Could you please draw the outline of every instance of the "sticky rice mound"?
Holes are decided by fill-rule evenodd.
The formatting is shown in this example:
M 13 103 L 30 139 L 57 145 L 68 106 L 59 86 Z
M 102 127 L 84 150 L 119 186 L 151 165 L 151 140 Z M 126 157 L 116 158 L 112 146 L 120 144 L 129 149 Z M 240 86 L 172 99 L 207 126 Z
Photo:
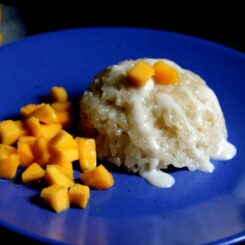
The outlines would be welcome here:
M 227 132 L 224 117 L 215 94 L 201 77 L 188 70 L 183 69 L 172 61 L 162 59 L 166 63 L 175 68 L 178 72 L 180 81 L 178 84 L 162 85 L 156 84 L 152 76 L 143 87 L 136 88 L 128 83 L 127 76 L 129 69 L 135 64 L 136 60 L 128 60 L 112 66 L 97 75 L 88 89 L 82 96 L 80 103 L 81 129 L 89 137 L 95 137 L 96 141 L 98 159 L 106 160 L 119 166 L 123 166 L 134 172 L 153 169 L 165 169 L 172 165 L 177 168 L 187 167 L 190 171 L 197 169 L 210 172 L 214 169 L 209 159 L 228 159 L 234 156 L 234 147 L 227 140 Z M 160 59 L 144 59 L 144 61 L 152 65 Z

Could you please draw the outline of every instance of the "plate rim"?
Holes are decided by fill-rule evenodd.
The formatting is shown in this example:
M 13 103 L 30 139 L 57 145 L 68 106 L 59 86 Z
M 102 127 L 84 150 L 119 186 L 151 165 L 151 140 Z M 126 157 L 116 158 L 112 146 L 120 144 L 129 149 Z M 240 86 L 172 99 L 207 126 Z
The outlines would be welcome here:
M 160 33 L 164 33 L 168 35 L 174 36 L 178 38 L 186 38 L 191 39 L 196 42 L 200 42 L 204 44 L 209 45 L 227 52 L 235 54 L 240 56 L 245 59 L 245 54 L 241 51 L 231 47 L 227 46 L 216 41 L 203 38 L 189 34 L 167 30 L 163 30 L 155 28 L 133 27 L 121 26 L 94 26 L 92 27 L 67 28 L 60 30 L 50 31 L 23 37 L 15 41 L 0 46 L 0 52 L 2 51 L 1 50 L 13 45 L 18 45 L 23 42 L 28 42 L 36 39 L 37 38 L 55 35 L 60 34 L 66 32 L 75 32 L 92 30 L 94 31 L 103 29 L 112 31 L 115 30 L 120 30 L 118 29 L 125 31 L 129 30 L 142 31 L 156 32 Z

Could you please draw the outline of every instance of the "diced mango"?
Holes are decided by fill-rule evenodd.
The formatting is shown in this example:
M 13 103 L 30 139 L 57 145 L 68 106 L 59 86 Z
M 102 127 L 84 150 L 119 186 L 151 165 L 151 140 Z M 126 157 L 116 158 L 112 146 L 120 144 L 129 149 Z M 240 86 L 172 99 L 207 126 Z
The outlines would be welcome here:
M 16 176 L 17 170 L 19 163 L 19 156 L 15 153 L 11 154 L 10 155 L 8 158 L 1 159 L 0 162 L 0 178 L 12 179 L 13 178 Z
M 78 144 L 79 157 L 79 161 L 80 167 L 82 171 L 89 171 L 95 168 L 96 166 L 97 159 L 96 152 L 96 147 L 95 140 L 91 138 L 86 138 L 76 137 L 76 140 Z
M 75 148 L 76 150 L 77 146 L 77 142 L 75 140 L 72 136 L 72 135 L 67 132 L 63 130 L 61 130 L 55 137 L 51 139 L 50 143 L 50 147 L 53 148 L 61 148 L 65 149 Z
M 62 127 L 61 125 L 57 123 L 49 124 L 41 124 L 38 118 L 34 117 L 29 117 L 25 122 L 26 128 L 29 130 L 30 134 L 36 137 L 40 137 L 42 136 L 48 140 L 52 138 L 60 131 Z
M 45 105 L 45 103 L 40 103 L 42 104 L 29 104 L 25 106 L 21 107 L 20 112 L 22 117 L 25 118 L 29 117 L 29 116 L 31 113 Z
M 5 120 L 0 122 L 0 139 L 1 143 L 11 145 L 15 143 L 18 139 L 21 133 L 18 125 L 17 125 L 15 121 L 11 120 Z
M 40 166 L 44 167 L 48 164 L 50 163 L 50 154 L 48 148 L 48 141 L 47 139 L 43 137 L 39 137 L 35 142 L 33 146 L 33 151 L 35 159 L 38 164 L 40 164 Z
M 114 179 L 111 173 L 101 164 L 99 166 L 92 170 L 81 174 L 80 177 L 84 184 L 85 184 L 96 189 L 107 189 L 113 186 L 114 184 Z
M 56 111 L 57 120 L 55 121 L 60 124 L 61 124 L 64 129 L 68 128 L 70 127 L 72 123 L 72 119 L 71 114 L 69 111 Z
M 16 123 L 16 124 L 19 129 L 19 137 L 24 136 L 28 134 L 28 131 L 25 126 L 23 122 L 19 120 L 18 120 L 14 122 Z
M 129 81 L 133 86 L 140 87 L 144 86 L 147 82 L 154 74 L 154 70 L 152 66 L 146 62 L 142 60 L 139 60 L 134 64 L 132 68 L 129 69 L 127 77 Z
M 77 143 L 73 137 L 67 132 L 63 130 L 61 130 L 55 137 L 50 140 L 49 145 L 49 150 L 51 158 L 50 161 L 55 164 L 62 164 L 67 162 L 71 162 L 77 160 L 78 160 L 79 156 L 78 150 Z
M 69 187 L 73 185 L 74 183 L 74 182 L 59 170 L 56 165 L 52 164 L 51 165 L 47 165 L 45 173 L 45 179 L 47 183 L 51 185 L 53 184 L 57 184 L 61 186 Z
M 29 117 L 31 118 L 26 119 L 25 124 L 27 129 L 29 130 L 30 134 L 36 137 L 40 137 L 42 134 L 42 127 L 40 123 L 38 118 L 34 117 Z
M 71 162 L 75 161 L 79 159 L 79 156 L 78 149 L 73 148 L 67 149 L 69 148 L 64 148 L 62 151 L 62 148 L 51 148 L 51 150 L 49 150 L 50 154 L 50 162 L 61 165 L 68 163 L 66 162 Z
M 37 138 L 33 136 L 27 135 L 24 136 L 22 136 L 18 139 L 18 143 L 27 143 L 31 145 L 32 147 Z
M 5 144 L 0 144 L 0 160 L 8 158 L 11 154 L 16 153 L 17 153 L 16 148 Z
M 48 187 L 42 189 L 40 196 L 49 206 L 52 209 L 56 212 L 61 212 L 67 210 L 70 206 L 68 190 L 68 188 L 66 187 L 55 184 Z
M 68 99 L 68 95 L 66 89 L 63 87 L 53 86 L 50 93 L 50 98 L 51 96 L 52 101 L 56 102 L 60 102 L 67 101 Z
M 28 183 L 39 180 L 43 177 L 44 177 L 45 173 L 45 170 L 38 164 L 34 162 L 34 163 L 31 164 L 22 174 L 22 179 L 23 183 Z
M 24 167 L 24 168 L 29 166 L 30 164 L 34 162 L 34 155 L 33 153 L 31 144 L 29 143 L 22 142 L 18 141 L 17 147 L 17 151 L 19 155 L 20 161 L 20 167 Z
M 30 112 L 29 117 L 34 117 L 38 118 L 40 122 L 46 123 L 48 124 L 55 123 L 57 121 L 57 117 L 55 111 L 49 104 L 45 104 L 45 105 L 37 109 L 31 113 Z
M 41 128 L 41 133 L 42 137 L 46 138 L 48 140 L 52 139 L 62 128 L 62 126 L 60 124 L 56 123 L 54 124 L 42 124 L 41 126 L 42 130 Z
M 64 101 L 60 102 L 55 102 L 50 105 L 54 108 L 55 111 L 70 111 L 72 107 L 72 103 L 69 101 Z
M 168 64 L 162 61 L 157 61 L 153 66 L 155 73 L 154 78 L 156 83 L 159 84 L 165 85 L 174 84 L 178 84 L 180 80 L 179 77 L 179 75 L 176 69 Z
M 61 129 L 71 126 L 72 120 L 71 108 L 72 104 L 68 99 L 67 91 L 62 87 L 53 87 L 50 94 L 53 101 L 52 105 L 43 103 L 41 104 L 30 104 L 21 108 L 21 114 L 25 121 L 19 121 L 7 120 L 0 122 L 0 178 L 13 179 L 16 175 L 18 166 L 27 168 L 21 174 L 23 183 L 28 183 L 39 180 L 44 177 L 45 180 L 50 186 L 41 190 L 40 197 L 56 212 L 61 212 L 69 208 L 70 204 L 74 204 L 82 208 L 86 208 L 90 195 L 90 191 L 89 186 L 98 189 L 106 189 L 111 187 L 114 183 L 113 177 L 106 169 L 103 165 L 96 167 L 96 148 L 94 139 L 77 137 L 75 140 L 72 135 Z M 81 170 L 85 172 L 79 176 L 86 185 L 74 184 L 73 167 L 72 161 L 79 160 Z M 144 62 L 143 67 L 136 65 L 136 70 L 140 69 L 144 70 L 143 74 L 139 79 L 145 78 L 147 73 Z M 17 149 L 9 145 L 17 143 Z M 137 86 L 143 86 L 140 84 L 133 84 Z
M 74 184 L 69 190 L 69 199 L 71 204 L 75 204 L 77 206 L 82 208 L 86 208 L 90 195 L 90 190 L 88 186 L 79 184 Z
M 54 164 L 59 170 L 69 178 L 72 180 L 74 179 L 73 174 L 73 166 L 71 162 L 65 161 L 67 162 L 63 162 L 62 164 Z

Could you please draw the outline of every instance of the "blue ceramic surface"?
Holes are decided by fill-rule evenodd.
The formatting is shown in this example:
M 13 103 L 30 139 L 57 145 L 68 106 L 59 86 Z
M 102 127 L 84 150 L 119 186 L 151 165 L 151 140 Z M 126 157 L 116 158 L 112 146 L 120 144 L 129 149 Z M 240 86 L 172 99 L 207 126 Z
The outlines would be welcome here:
M 36 189 L 7 180 L 0 180 L 0 224 L 15 231 L 42 241 L 77 244 L 150 244 L 154 245 L 167 244 L 183 244 L 228 243 L 245 239 L 245 159 L 244 155 L 245 123 L 244 109 L 245 101 L 245 56 L 233 50 L 208 42 L 186 36 L 160 31 L 137 29 L 115 28 L 87 28 L 56 32 L 32 37 L 0 48 L 0 120 L 9 118 L 18 114 L 21 105 L 38 102 L 39 98 L 47 94 L 53 85 L 60 85 L 66 87 L 71 97 L 81 95 L 96 73 L 110 65 L 126 59 L 145 57 L 163 57 L 173 60 L 185 68 L 189 69 L 201 75 L 216 93 L 218 97 L 225 116 L 229 134 L 229 140 L 237 146 L 238 152 L 237 156 L 231 161 L 215 161 L 215 171 L 211 174 L 204 173 L 199 171 L 192 172 L 185 169 L 171 172 L 177 181 L 171 189 L 160 189 L 153 187 L 137 176 L 124 173 L 113 172 L 115 180 L 115 187 L 105 191 L 92 191 L 88 207 L 84 210 L 73 208 L 66 212 L 57 214 L 38 205 L 37 199 L 38 193 Z

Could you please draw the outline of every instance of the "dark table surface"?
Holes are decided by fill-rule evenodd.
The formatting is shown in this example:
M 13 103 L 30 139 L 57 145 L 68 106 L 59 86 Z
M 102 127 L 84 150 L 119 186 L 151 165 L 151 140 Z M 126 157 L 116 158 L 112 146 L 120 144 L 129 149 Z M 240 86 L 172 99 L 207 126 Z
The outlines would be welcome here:
M 149 5 L 155 5 L 147 9 L 133 8 L 129 5 L 125 6 L 115 6 L 114 11 L 103 2 L 102 7 L 98 5 L 96 9 L 86 6 L 82 6 L 72 1 L 66 3 L 56 2 L 54 0 L 52 5 L 46 1 L 0 1 L 0 3 L 9 4 L 17 9 L 18 14 L 23 22 L 25 26 L 27 36 L 50 31 L 80 27 L 107 26 L 121 26 L 145 28 L 151 28 L 176 32 L 194 36 L 212 41 L 226 46 L 232 48 L 241 52 L 245 52 L 245 38 L 244 17 L 242 11 L 243 8 L 232 3 L 228 6 L 219 6 L 215 7 L 206 3 L 200 3 L 192 9 L 188 6 L 184 8 L 176 3 L 171 6 L 160 7 L 155 3 L 149 2 Z M 3 227 L 0 227 L 0 243 L 3 244 L 7 242 L 9 243 L 17 241 L 21 244 L 43 244 L 15 233 Z
M 168 1 L 164 1 L 163 6 L 159 3 L 148 2 L 148 4 L 142 2 L 139 6 L 134 6 L 133 3 L 120 2 L 112 4 L 105 1 L 92 1 L 84 3 L 81 1 L 43 1 L 38 0 L 34 1 L 0 0 L 1 3 L 15 7 L 20 18 L 24 23 L 26 31 L 26 35 L 31 35 L 50 31 L 80 27 L 117 26 L 147 28 L 151 28 L 181 33 L 209 40 L 232 48 L 242 52 L 245 52 L 245 30 L 244 26 L 245 20 L 243 10 L 244 8 L 238 4 L 236 0 L 226 3 L 224 1 L 220 4 L 208 3 L 208 1 L 188 4 L 188 1 Z

